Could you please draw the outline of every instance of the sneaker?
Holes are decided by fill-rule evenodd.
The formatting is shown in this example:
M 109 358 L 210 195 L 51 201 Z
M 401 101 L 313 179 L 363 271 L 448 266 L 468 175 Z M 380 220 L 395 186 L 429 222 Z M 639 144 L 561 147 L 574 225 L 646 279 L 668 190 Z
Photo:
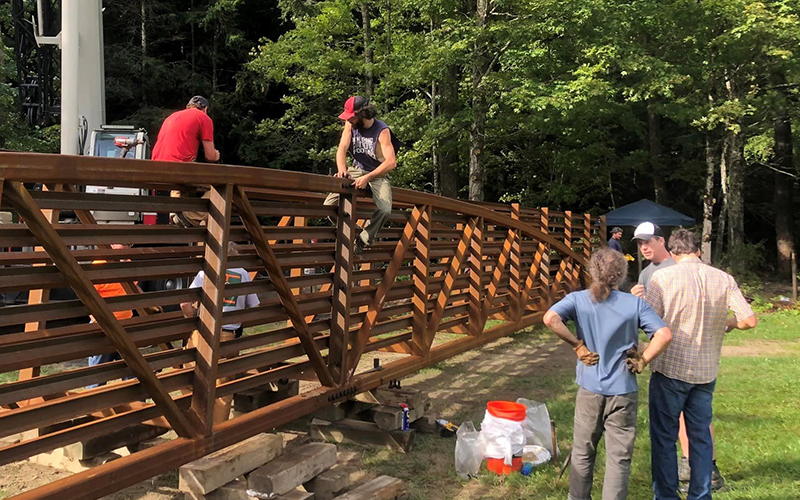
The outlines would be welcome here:
M 687 483 L 690 481 L 691 473 L 691 469 L 689 463 L 688 457 L 681 456 L 679 463 L 678 470 L 678 476 L 679 482 L 683 483 Z
M 361 239 L 362 238 L 357 238 L 355 243 L 353 246 L 353 252 L 355 256 L 360 256 L 365 246 L 365 245 Z
M 725 481 L 718 468 L 716 464 L 717 463 L 713 463 L 712 474 L 711 491 L 717 491 L 722 490 L 725 486 Z

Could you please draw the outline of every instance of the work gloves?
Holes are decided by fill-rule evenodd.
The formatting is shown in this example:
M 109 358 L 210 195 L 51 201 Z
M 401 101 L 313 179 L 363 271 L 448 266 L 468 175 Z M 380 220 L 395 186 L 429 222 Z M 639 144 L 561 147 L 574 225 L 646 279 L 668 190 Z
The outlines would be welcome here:
M 625 352 L 627 357 L 626 364 L 629 370 L 630 371 L 635 374 L 639 374 L 643 372 L 648 363 L 646 361 L 634 346 Z
M 599 360 L 599 355 L 596 353 L 590 351 L 585 345 L 584 341 L 580 341 L 577 345 L 573 347 L 573 351 L 574 350 L 579 360 L 587 366 L 593 366 L 597 364 Z

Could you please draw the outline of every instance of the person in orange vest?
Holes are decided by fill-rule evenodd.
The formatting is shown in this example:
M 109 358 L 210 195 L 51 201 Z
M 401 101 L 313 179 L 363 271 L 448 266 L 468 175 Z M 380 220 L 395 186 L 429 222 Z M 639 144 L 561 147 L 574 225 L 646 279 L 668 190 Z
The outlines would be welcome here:
M 118 282 L 113 283 L 102 283 L 93 285 L 103 299 L 107 299 L 111 297 L 123 296 L 127 294 L 122 284 Z M 93 366 L 122 359 L 118 352 L 111 352 L 90 356 L 88 359 L 88 365 Z M 133 317 L 133 310 L 120 310 L 113 313 L 118 321 L 127 320 Z M 129 248 L 131 245 L 121 244 L 111 244 L 112 250 L 123 250 Z M 97 265 L 107 263 L 107 260 L 93 260 L 92 264 Z M 89 389 L 104 385 L 104 383 L 87 386 Z M 150 308 L 152 312 L 160 312 L 160 307 Z M 134 285 L 141 294 L 141 289 L 138 288 L 138 284 L 134 283 Z M 90 316 L 90 320 L 93 324 L 96 320 Z

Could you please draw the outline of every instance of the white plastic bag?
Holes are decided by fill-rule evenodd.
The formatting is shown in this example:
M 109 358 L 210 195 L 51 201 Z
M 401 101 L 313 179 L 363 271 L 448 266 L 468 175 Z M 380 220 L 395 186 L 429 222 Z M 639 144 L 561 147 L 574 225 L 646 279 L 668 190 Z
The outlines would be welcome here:
M 457 437 L 455 453 L 455 466 L 457 474 L 464 479 L 477 475 L 484 457 L 484 447 L 480 432 L 475 429 L 474 424 L 470 421 L 466 421 L 461 424 L 457 431 Z
M 484 453 L 487 458 L 504 459 L 505 465 L 511 466 L 514 455 L 521 456 L 525 442 L 525 438 L 523 430 L 522 422 L 499 418 L 491 415 L 487 409 L 481 427 L 481 433 L 485 447 Z
M 552 455 L 554 451 L 552 444 L 551 422 L 548 411 L 545 404 L 521 398 L 515 402 L 526 406 L 526 418 L 523 422 L 524 433 L 525 437 L 525 444 L 530 445 L 538 445 L 543 447 Z

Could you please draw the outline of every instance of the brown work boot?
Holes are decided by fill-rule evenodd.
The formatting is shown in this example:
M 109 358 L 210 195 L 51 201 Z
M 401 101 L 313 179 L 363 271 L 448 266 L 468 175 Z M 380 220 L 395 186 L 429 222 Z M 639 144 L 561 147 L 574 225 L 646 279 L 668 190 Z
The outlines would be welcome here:
M 717 466 L 716 461 L 714 461 L 712 467 L 712 474 L 711 491 L 717 491 L 721 490 L 725 488 L 725 481 L 719 470 Z
M 678 476 L 679 482 L 684 483 L 689 483 L 691 476 L 691 469 L 689 463 L 688 457 L 682 455 L 679 462 L 678 471 Z

